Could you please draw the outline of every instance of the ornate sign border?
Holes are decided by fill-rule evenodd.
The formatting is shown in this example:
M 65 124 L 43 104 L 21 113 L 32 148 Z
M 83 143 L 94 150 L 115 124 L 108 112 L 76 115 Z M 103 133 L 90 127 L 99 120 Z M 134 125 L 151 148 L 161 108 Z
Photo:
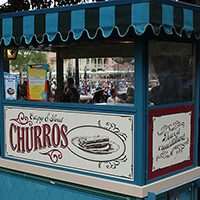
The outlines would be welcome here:
M 194 104 L 192 104 L 190 105 L 181 106 L 166 108 L 162 108 L 149 110 L 148 129 L 148 180 L 149 180 L 162 176 L 181 169 L 188 167 L 193 165 L 193 153 L 194 149 L 193 145 L 194 139 Z M 191 133 L 190 152 L 190 159 L 174 165 L 170 166 L 154 171 L 153 171 L 152 167 L 153 169 L 153 117 L 155 117 L 172 114 L 183 113 L 185 112 L 191 112 Z
M 5 116 L 5 133 L 4 137 L 5 145 L 5 157 L 14 158 L 34 163 L 45 164 L 86 173 L 112 177 L 127 180 L 134 180 L 134 123 L 134 115 L 102 113 L 93 113 L 81 111 L 69 111 L 44 109 L 25 107 L 20 107 L 4 106 Z M 125 121 L 129 126 L 124 126 Z

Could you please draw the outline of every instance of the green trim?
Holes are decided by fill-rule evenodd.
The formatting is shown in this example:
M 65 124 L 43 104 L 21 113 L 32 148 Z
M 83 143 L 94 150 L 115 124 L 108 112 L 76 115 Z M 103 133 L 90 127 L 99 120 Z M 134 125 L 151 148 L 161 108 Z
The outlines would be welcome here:
M 34 25 L 35 29 L 35 33 L 37 36 L 38 41 L 42 41 L 43 39 L 43 35 L 45 32 L 45 26 L 46 22 L 45 18 L 45 14 L 41 14 L 39 15 L 35 15 L 35 27 Z
M 13 35 L 15 38 L 17 43 L 20 43 L 20 39 L 23 34 L 23 17 L 15 17 L 17 18 L 13 18 Z
M 86 30 L 90 31 L 89 32 L 90 37 L 94 37 L 96 33 L 97 29 L 99 26 L 99 8 L 94 8 L 92 9 L 87 9 L 85 12 L 85 26 Z
M 67 39 L 68 35 L 68 33 L 71 29 L 71 11 L 66 11 L 68 12 L 60 12 L 58 18 L 58 31 L 61 33 L 62 37 L 64 40 Z
M 149 9 L 149 16 L 150 22 L 153 26 L 155 34 L 159 34 L 160 30 L 160 26 L 162 23 L 162 4 L 154 2 L 150 2 Z
M 43 177 L 29 174 L 3 168 L 0 168 L 0 173 L 4 173 L 8 174 L 12 176 L 16 176 L 22 178 L 29 179 L 33 181 L 39 182 L 60 187 L 69 189 L 74 190 L 81 192 L 103 197 L 108 198 L 115 200 L 134 200 L 137 198 L 133 197 L 127 196 L 111 192 L 109 192 L 101 190 L 88 187 L 74 184 L 73 183 L 69 183 L 56 180 Z
M 121 35 L 122 35 L 126 34 L 127 30 L 131 23 L 131 5 L 119 5 L 121 6 L 116 6 L 115 9 L 115 26 L 117 26 Z
M 180 36 L 183 26 L 183 9 L 178 7 L 174 7 L 174 27 L 176 27 L 176 31 Z

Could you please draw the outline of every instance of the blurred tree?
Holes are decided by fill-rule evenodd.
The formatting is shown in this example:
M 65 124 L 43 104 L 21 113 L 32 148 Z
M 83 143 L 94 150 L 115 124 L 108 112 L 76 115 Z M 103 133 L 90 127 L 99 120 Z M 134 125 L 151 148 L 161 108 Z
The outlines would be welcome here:
M 11 12 L 15 12 L 26 11 L 32 9 L 41 9 L 53 7 L 57 7 L 71 5 L 82 3 L 97 2 L 106 1 L 104 0 L 8 0 L 8 2 L 2 5 L 0 5 L 0 14 L 5 13 Z M 200 0 L 177 0 L 179 1 L 191 4 L 195 4 L 200 5 Z M 170 1 L 172 0 L 168 0 Z
M 25 72 L 26 70 L 26 65 L 29 64 L 46 64 L 47 62 L 47 57 L 46 53 L 35 51 L 19 50 L 17 57 L 15 60 L 11 60 L 10 63 L 11 67 L 12 65 L 13 70 Z
M 192 4 L 200 5 L 200 0 L 177 0 L 179 1 L 187 3 Z
M 197 0 L 179 0 L 179 1 L 192 4 L 195 4 Z
M 82 3 L 96 2 L 105 1 L 103 0 L 8 0 L 8 2 L 2 5 L 0 5 L 0 14 L 4 13 L 15 12 L 26 11 L 32 9 L 41 9 L 53 7 L 57 7 L 71 5 Z
M 123 64 L 128 63 L 132 65 L 133 65 L 135 61 L 134 62 L 134 58 L 127 58 L 117 57 L 115 58 L 115 57 L 111 59 L 118 64 L 120 64 L 125 65 Z

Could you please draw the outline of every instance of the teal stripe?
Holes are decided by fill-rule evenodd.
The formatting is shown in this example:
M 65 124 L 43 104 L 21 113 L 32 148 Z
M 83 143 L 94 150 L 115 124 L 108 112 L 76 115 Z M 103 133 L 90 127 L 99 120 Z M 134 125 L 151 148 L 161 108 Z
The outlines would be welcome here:
M 162 24 L 166 33 L 171 34 L 172 34 L 172 28 L 174 25 L 174 20 L 173 18 L 174 14 L 173 16 L 174 11 L 172 10 L 174 10 L 173 6 L 171 6 L 163 4 L 162 7 Z
M 74 35 L 74 39 L 79 39 L 81 37 L 82 33 L 85 28 L 85 10 L 74 10 L 76 11 L 72 11 L 71 14 L 71 30 L 73 31 Z
M 46 14 L 46 30 L 47 36 L 49 41 L 52 41 L 55 37 L 58 31 L 58 13 L 49 13 L 51 14 Z
M 131 22 L 135 29 L 136 34 L 139 35 L 143 34 L 146 28 L 149 23 L 149 3 L 139 3 L 137 4 L 132 4 L 132 11 Z
M 115 26 L 115 6 L 111 6 L 109 7 L 101 7 L 99 13 L 100 11 L 99 21 L 99 25 L 103 32 L 103 36 L 106 37 L 110 36 L 110 33 L 111 35 L 113 29 Z
M 10 42 L 13 35 L 13 18 L 4 18 L 2 22 L 2 26 L 3 28 L 2 33 L 4 40 L 5 45 L 9 45 Z
M 23 34 L 25 38 L 26 43 L 29 44 L 31 41 L 34 34 L 34 16 L 25 16 L 23 19 Z
M 187 36 L 190 37 L 191 34 L 193 30 L 193 12 L 192 10 L 184 9 L 183 8 L 184 23 L 184 28 Z

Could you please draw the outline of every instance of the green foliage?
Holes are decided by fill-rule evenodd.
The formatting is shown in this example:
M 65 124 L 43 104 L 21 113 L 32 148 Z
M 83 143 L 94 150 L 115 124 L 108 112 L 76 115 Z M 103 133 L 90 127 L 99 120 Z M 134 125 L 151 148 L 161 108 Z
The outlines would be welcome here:
M 55 7 L 65 6 L 77 4 L 82 3 L 95 2 L 99 2 L 104 1 L 106 0 L 8 0 L 8 2 L 0 6 L 0 14 L 5 13 L 11 12 L 15 12 L 26 11 L 32 9 L 42 9 L 46 8 Z M 199 4 L 199 0 L 179 0 L 179 1 L 191 4 Z
M 112 58 L 112 60 L 119 64 L 126 64 L 124 63 L 134 64 L 134 59 L 133 58 L 129 58 L 115 57 L 117 58 Z
M 46 64 L 47 62 L 47 57 L 46 53 L 36 51 L 20 50 L 18 53 L 17 58 L 15 60 L 11 60 L 10 63 L 10 65 L 14 67 L 14 70 L 19 71 L 22 69 L 23 72 L 27 71 L 26 70 L 26 65 L 29 64 Z
M 192 4 L 196 4 L 197 0 L 179 0 L 179 1 Z
M 53 7 L 58 7 L 63 6 L 72 5 L 80 3 L 87 3 L 90 1 L 88 0 L 8 0 L 8 2 L 0 6 L 0 14 L 4 13 L 15 12 L 26 11 L 32 9 L 41 9 Z M 89 2 L 92 2 L 97 1 L 95 2 L 101 1 L 105 1 L 103 0 L 92 0 Z

